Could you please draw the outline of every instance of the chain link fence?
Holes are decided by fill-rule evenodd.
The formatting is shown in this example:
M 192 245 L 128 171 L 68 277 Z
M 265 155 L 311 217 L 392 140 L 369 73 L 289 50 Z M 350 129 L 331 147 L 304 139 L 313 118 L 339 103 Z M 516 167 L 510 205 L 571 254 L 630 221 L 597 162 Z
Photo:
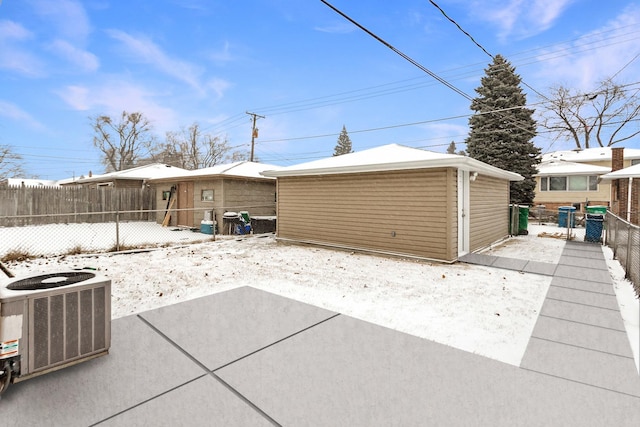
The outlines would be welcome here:
M 162 219 L 165 214 L 165 210 L 145 210 L 141 211 L 121 211 L 46 215 L 46 221 L 42 221 L 42 216 L 0 216 L 0 260 L 6 261 L 33 257 L 116 251 L 196 243 L 215 240 L 214 226 L 203 227 L 198 223 L 197 227 L 163 226 Z M 206 210 L 188 209 L 189 214 L 206 218 Z
M 632 282 L 636 295 L 640 297 L 640 227 L 632 224 L 626 221 L 610 212 L 607 212 L 605 219 L 605 244 L 612 249 L 614 258 L 618 260 L 625 271 L 626 278 Z

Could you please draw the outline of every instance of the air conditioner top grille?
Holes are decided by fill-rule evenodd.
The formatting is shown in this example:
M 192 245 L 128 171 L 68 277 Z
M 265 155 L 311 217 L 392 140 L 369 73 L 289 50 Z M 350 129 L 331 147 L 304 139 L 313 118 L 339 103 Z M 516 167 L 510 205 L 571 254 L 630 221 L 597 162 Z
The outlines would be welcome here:
M 49 289 L 77 283 L 96 277 L 94 273 L 78 271 L 79 272 L 65 272 L 35 276 L 13 282 L 7 285 L 7 289 L 17 291 Z

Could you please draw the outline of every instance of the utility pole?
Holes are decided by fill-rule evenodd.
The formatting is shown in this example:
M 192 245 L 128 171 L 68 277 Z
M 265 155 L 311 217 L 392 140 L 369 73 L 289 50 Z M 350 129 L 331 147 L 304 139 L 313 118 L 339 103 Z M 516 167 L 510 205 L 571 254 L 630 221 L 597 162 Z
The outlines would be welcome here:
M 255 113 L 251 113 L 247 112 L 245 113 L 251 116 L 252 116 L 252 135 L 251 144 L 250 161 L 253 162 L 254 160 L 254 146 L 255 140 L 258 136 L 258 130 L 256 127 L 256 122 L 257 118 L 265 118 L 265 116 L 262 116 Z

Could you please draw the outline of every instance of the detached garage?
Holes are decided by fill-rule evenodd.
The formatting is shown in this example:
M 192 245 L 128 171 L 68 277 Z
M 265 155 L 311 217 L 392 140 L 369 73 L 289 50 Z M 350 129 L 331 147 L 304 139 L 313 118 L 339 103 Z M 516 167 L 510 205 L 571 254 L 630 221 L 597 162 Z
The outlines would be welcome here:
M 518 174 L 506 171 L 467 157 L 433 152 L 392 144 L 359 152 L 329 158 L 261 173 L 266 177 L 277 177 L 277 238 L 283 240 L 451 262 L 468 252 L 484 247 L 508 235 L 509 182 L 524 179 Z

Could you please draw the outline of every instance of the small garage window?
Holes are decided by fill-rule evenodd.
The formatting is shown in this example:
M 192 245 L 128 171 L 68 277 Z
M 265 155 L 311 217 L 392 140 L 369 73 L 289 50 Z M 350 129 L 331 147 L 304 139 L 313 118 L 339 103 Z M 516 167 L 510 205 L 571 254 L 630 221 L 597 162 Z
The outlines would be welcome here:
M 162 191 L 162 200 L 168 200 L 170 198 L 171 192 L 170 190 L 164 190 L 166 191 Z
M 203 189 L 201 192 L 201 201 L 208 202 L 213 202 L 214 200 L 214 190 L 212 189 Z

